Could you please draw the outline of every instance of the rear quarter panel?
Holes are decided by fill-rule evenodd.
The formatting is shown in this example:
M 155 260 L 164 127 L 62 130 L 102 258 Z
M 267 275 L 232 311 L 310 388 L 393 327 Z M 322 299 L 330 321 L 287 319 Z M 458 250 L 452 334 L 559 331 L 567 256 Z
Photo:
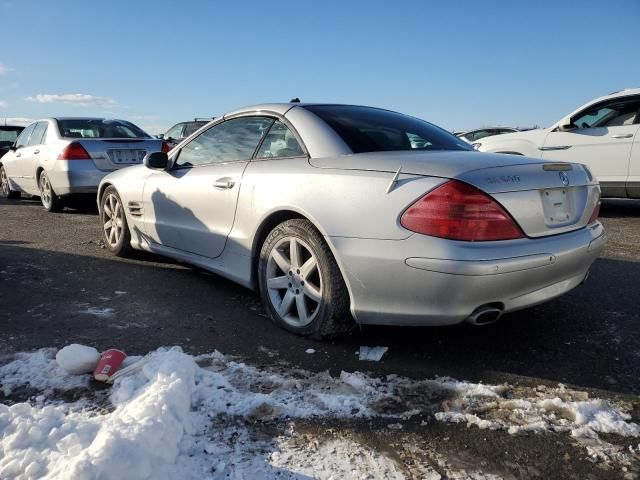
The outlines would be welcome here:
M 325 237 L 348 237 L 397 240 L 409 237 L 413 233 L 400 226 L 400 214 L 414 201 L 444 181 L 444 179 L 414 175 L 401 175 L 394 189 L 386 193 L 395 174 L 386 172 L 326 169 L 312 167 L 305 158 L 277 160 L 255 161 L 250 163 L 243 178 L 239 195 L 236 218 L 231 235 L 243 248 L 251 249 L 253 239 L 263 221 L 276 212 L 283 210 L 295 211 L 311 220 Z

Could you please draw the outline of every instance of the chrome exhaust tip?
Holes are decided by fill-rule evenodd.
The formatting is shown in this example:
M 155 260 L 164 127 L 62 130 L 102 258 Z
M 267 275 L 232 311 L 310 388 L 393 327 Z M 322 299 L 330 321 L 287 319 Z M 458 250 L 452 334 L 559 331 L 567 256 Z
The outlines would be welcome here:
M 466 322 L 476 326 L 481 326 L 488 325 L 494 323 L 499 319 L 502 314 L 502 309 L 496 307 L 491 305 L 484 305 L 486 306 L 481 306 L 475 309 L 471 315 L 465 320 Z

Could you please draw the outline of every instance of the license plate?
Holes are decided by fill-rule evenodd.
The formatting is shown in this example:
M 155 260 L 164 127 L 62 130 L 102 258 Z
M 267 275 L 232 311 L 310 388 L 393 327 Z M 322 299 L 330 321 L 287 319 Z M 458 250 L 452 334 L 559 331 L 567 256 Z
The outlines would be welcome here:
M 124 149 L 113 149 L 106 151 L 112 163 L 117 164 L 137 164 L 142 163 L 143 159 L 146 154 L 146 150 Z
M 550 227 L 563 225 L 571 222 L 574 214 L 574 210 L 568 188 L 557 188 L 553 189 L 546 189 L 541 191 L 541 195 L 545 218 L 545 223 Z

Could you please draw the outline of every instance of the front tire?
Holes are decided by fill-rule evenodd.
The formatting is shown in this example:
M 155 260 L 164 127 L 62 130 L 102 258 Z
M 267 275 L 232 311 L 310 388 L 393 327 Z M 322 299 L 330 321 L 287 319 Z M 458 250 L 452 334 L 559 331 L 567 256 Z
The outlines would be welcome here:
M 108 186 L 101 199 L 100 206 L 100 217 L 103 228 L 103 241 L 107 249 L 113 254 L 120 257 L 126 257 L 132 252 L 131 241 L 131 237 L 127 222 L 123 204 L 116 189 L 112 186 Z
M 12 199 L 18 198 L 21 196 L 21 192 L 17 191 L 11 190 L 4 166 L 0 166 L 0 194 L 3 198 Z
M 56 194 L 46 173 L 43 171 L 40 175 L 38 181 L 40 192 L 41 203 L 48 212 L 58 213 L 63 211 L 64 207 L 63 199 Z
M 258 270 L 258 277 L 261 296 L 267 310 L 274 323 L 290 332 L 317 339 L 332 337 L 349 332 L 354 328 L 354 322 L 349 311 L 349 299 L 346 286 L 332 253 L 322 236 L 309 221 L 302 219 L 294 219 L 283 222 L 273 229 L 266 239 L 261 249 Z

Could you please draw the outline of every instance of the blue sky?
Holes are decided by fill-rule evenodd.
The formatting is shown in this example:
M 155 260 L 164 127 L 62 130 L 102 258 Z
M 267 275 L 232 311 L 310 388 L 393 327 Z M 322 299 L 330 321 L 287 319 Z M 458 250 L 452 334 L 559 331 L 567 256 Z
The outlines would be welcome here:
M 0 0 L 1 35 L 0 45 L 0 116 L 36 118 L 53 115 L 94 115 L 127 118 L 155 133 L 179 121 L 198 116 L 213 116 L 246 104 L 288 100 L 296 95 L 304 101 L 352 103 L 379 106 L 422 117 L 448 129 L 465 129 L 488 124 L 549 125 L 590 99 L 626 87 L 640 87 L 640 0 L 558 0 L 360 1 L 209 1 L 203 0 L 155 1 L 112 0 L 108 2 L 57 0 Z

